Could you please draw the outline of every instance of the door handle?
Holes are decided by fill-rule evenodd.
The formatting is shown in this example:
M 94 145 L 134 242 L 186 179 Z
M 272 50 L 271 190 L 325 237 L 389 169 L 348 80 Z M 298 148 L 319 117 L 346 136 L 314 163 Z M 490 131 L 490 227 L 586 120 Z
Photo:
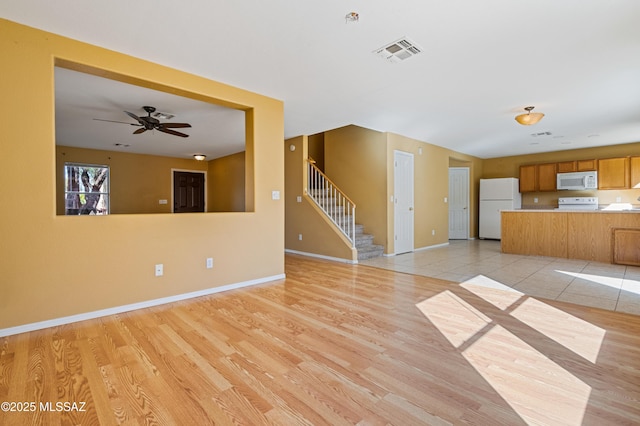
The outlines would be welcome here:
M 409 211 L 413 211 L 413 207 L 411 207 L 410 206 Z

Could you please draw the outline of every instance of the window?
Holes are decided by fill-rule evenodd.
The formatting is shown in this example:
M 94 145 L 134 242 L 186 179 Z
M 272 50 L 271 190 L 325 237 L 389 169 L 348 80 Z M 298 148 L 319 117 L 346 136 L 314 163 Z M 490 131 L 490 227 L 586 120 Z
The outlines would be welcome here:
M 105 215 L 109 214 L 109 167 L 104 165 L 79 164 L 75 163 L 65 163 L 64 171 L 65 177 L 65 215 Z

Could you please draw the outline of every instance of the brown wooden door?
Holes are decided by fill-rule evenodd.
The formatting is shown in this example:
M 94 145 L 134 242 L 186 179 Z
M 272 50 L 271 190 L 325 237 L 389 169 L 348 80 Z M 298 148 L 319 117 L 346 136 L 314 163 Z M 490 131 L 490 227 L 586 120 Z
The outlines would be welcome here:
M 204 202 L 205 187 L 204 174 L 200 173 L 174 171 L 174 213 L 197 212 L 204 212 L 205 207 Z

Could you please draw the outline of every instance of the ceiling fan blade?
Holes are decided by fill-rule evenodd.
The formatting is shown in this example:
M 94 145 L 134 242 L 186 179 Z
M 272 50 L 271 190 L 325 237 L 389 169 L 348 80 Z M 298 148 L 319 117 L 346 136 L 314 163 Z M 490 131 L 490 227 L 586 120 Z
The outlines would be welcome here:
M 123 111 L 132 118 L 139 122 L 142 125 L 144 125 L 144 123 L 142 119 L 134 114 L 130 112 L 126 111 Z
M 93 120 L 100 121 L 111 122 L 115 123 L 128 124 L 134 126 L 141 126 L 141 124 L 125 122 L 110 120 L 101 119 L 93 118 Z
M 190 124 L 186 123 L 163 123 L 159 124 L 159 127 L 170 128 L 185 128 L 192 127 Z
M 141 127 L 141 128 L 136 130 L 136 131 L 133 132 L 133 134 L 140 134 L 146 131 L 146 128 L 145 127 Z
M 181 137 L 188 137 L 189 135 L 179 132 L 168 129 L 161 127 L 157 127 L 157 129 L 158 131 L 173 135 Z

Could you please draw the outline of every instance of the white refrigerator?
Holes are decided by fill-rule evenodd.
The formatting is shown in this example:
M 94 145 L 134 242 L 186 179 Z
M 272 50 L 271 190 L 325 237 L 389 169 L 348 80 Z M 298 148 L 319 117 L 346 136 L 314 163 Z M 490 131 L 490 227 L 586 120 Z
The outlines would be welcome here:
M 479 239 L 501 239 L 501 211 L 506 210 L 521 209 L 521 195 L 519 191 L 519 180 L 516 178 L 497 178 L 495 179 L 481 179 L 480 183 L 479 234 Z

